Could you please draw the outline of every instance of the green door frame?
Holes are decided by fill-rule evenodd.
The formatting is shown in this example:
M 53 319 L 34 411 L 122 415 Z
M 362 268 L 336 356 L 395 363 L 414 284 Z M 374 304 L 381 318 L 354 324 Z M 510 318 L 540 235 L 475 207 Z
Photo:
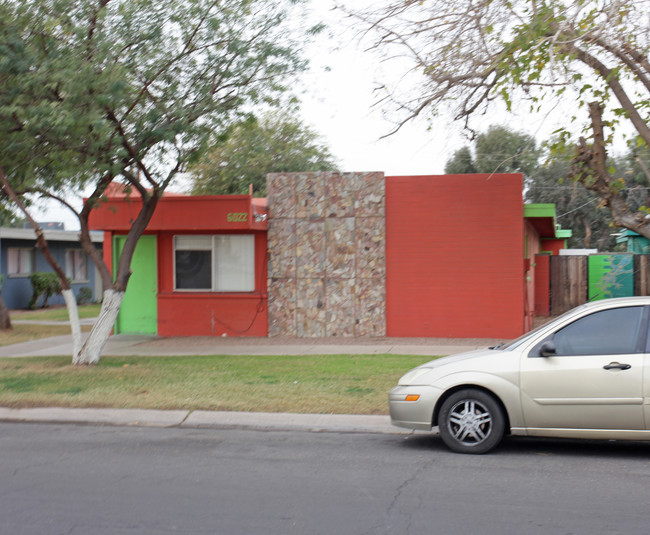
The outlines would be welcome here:
M 150 235 L 142 235 L 136 246 L 131 264 L 132 275 L 129 280 L 123 302 L 115 324 L 114 333 L 119 334 L 157 334 L 157 243 L 156 236 Z M 119 235 L 113 237 L 113 271 L 116 272 L 118 261 L 126 239 L 126 235 Z

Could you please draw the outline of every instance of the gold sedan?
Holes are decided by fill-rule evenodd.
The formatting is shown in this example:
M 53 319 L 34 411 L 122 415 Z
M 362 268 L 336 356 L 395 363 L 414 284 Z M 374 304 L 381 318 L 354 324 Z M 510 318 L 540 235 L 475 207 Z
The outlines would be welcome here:
M 460 354 L 431 361 L 405 374 L 389 395 L 390 414 L 393 425 L 418 430 L 431 430 L 437 426 L 443 442 L 454 451 L 465 453 L 484 453 L 497 446 L 505 435 L 576 438 L 650 440 L 650 297 L 631 297 L 597 301 L 577 307 L 544 326 L 502 346 Z

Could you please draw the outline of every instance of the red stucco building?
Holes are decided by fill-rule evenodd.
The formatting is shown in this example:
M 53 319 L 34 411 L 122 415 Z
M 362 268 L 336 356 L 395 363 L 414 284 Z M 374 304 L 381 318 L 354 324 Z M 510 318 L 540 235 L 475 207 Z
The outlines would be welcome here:
M 203 196 L 165 195 L 135 252 L 132 276 L 115 331 L 153 333 L 163 336 L 299 336 L 487 337 L 512 338 L 530 329 L 538 300 L 545 290 L 536 278 L 538 254 L 561 247 L 567 231 L 558 231 L 552 205 L 523 206 L 523 178 L 517 174 L 418 176 L 385 177 L 380 173 L 306 173 L 270 176 L 268 201 L 250 196 Z M 113 189 L 109 199 L 91 216 L 91 228 L 105 231 L 104 253 L 108 266 L 113 264 L 141 201 Z
M 216 196 L 190 196 L 165 194 L 135 251 L 130 281 L 115 329 L 115 333 L 151 333 L 163 336 L 227 335 L 267 336 L 266 250 L 267 215 L 265 199 L 255 199 L 248 195 Z M 104 229 L 104 258 L 108 266 L 115 265 L 127 232 L 138 213 L 141 203 L 136 196 L 127 196 L 114 189 L 107 202 L 94 210 L 90 221 L 91 227 Z

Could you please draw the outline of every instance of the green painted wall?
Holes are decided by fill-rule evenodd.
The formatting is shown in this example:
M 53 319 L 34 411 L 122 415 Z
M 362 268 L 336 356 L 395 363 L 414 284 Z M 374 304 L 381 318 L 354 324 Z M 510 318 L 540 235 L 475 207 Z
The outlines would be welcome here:
M 650 253 L 650 240 L 642 236 L 630 236 L 628 242 L 627 251 L 632 253 L 639 254 L 646 254 Z
M 601 255 L 590 255 L 588 259 L 589 286 L 588 291 L 588 296 L 590 301 L 614 297 L 625 297 L 634 295 L 634 256 L 627 254 L 605 254 Z
M 115 332 L 125 334 L 157 334 L 157 291 L 156 236 L 142 236 L 139 240 L 135 250 L 131 265 L 132 274 L 129 280 L 121 309 L 118 316 L 115 327 Z M 122 251 L 126 237 L 117 235 L 114 239 L 113 250 L 115 254 L 113 263 L 115 272 L 117 265 L 117 260 Z

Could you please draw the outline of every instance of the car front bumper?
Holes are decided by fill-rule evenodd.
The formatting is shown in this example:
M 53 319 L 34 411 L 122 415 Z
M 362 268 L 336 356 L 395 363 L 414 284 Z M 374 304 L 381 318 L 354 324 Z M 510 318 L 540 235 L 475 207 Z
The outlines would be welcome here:
M 432 429 L 433 413 L 437 401 L 442 393 L 442 390 L 428 385 L 414 386 L 398 386 L 392 389 L 389 394 L 389 405 L 391 421 L 392 425 L 409 429 L 430 431 Z

